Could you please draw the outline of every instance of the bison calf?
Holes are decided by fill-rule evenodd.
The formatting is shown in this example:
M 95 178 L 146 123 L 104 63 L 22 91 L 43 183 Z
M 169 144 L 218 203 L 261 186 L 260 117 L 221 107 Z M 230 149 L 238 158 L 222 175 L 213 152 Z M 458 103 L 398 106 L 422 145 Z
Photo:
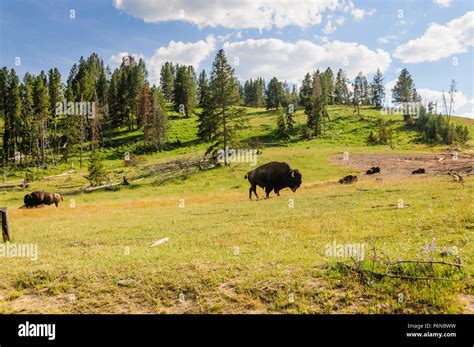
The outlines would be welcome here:
M 341 184 L 347 184 L 356 183 L 358 180 L 357 176 L 352 175 L 348 175 L 338 181 Z
M 256 189 L 257 185 L 265 190 L 267 199 L 272 189 L 279 197 L 279 191 L 287 187 L 288 187 L 294 192 L 299 188 L 302 182 L 302 175 L 299 170 L 290 168 L 288 164 L 284 162 L 270 162 L 259 167 L 247 173 L 244 178 L 248 179 L 251 186 L 249 190 L 249 198 L 252 199 L 252 191 L 258 200 L 258 195 Z
M 48 205 L 55 204 L 56 207 L 58 207 L 59 201 L 63 201 L 62 196 L 58 193 L 52 193 L 41 191 L 35 191 L 31 193 L 24 196 L 24 203 L 26 207 L 36 207 L 42 205 Z

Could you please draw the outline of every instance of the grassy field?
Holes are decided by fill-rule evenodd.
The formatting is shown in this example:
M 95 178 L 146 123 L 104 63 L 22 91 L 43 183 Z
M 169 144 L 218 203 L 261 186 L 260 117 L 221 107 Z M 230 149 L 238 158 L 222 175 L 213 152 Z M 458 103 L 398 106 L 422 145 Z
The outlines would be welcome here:
M 66 200 L 57 208 L 20 209 L 25 190 L 0 191 L 0 205 L 7 206 L 14 243 L 38 244 L 38 259 L 0 257 L 0 312 L 83 313 L 436 313 L 473 312 L 471 273 L 473 269 L 473 179 L 467 176 L 464 187 L 447 176 L 391 179 L 362 178 L 356 185 L 342 186 L 334 182 L 344 175 L 356 172 L 335 161 L 342 153 L 439 153 L 447 151 L 445 147 L 430 147 L 416 143 L 417 134 L 404 126 L 398 116 L 385 116 L 394 132 L 394 150 L 387 146 L 366 146 L 366 138 L 381 116 L 375 109 L 363 109 L 361 121 L 350 108 L 334 107 L 330 109 L 331 120 L 322 139 L 292 143 L 282 147 L 263 148 L 258 160 L 259 165 L 272 160 L 286 161 L 303 173 L 303 186 L 295 193 L 285 189 L 279 197 L 256 201 L 248 201 L 248 184 L 243 175 L 253 168 L 244 162 L 179 178 L 157 185 L 153 176 L 118 191 L 104 191 L 66 195 L 86 185 L 86 169 L 79 170 L 76 157 L 74 175 L 33 182 L 28 191 L 39 189 L 62 192 Z M 435 265 L 431 272 L 450 281 L 409 280 L 400 278 L 362 276 L 351 268 L 352 259 L 328 256 L 325 249 L 333 243 L 365 245 L 364 265 L 369 267 L 372 251 L 383 252 L 390 260 L 436 260 L 455 263 L 462 259 L 462 269 Z M 207 146 L 196 141 L 195 118 L 181 118 L 171 113 L 168 142 L 179 140 L 180 145 L 162 153 L 140 155 L 144 165 L 202 153 Z M 248 127 L 240 134 L 243 141 L 273 142 L 277 114 L 261 109 L 247 109 Z M 141 166 L 125 167 L 121 156 L 131 148 L 127 140 L 139 136 L 138 132 L 124 132 L 114 135 L 115 148 L 107 150 L 107 164 L 112 181 L 139 174 Z M 398 268 L 399 273 L 423 274 L 427 270 L 408 266 Z M 37 174 L 44 175 L 67 171 L 71 166 L 62 165 Z M 22 179 L 22 172 L 10 172 L 9 181 Z M 168 237 L 168 241 L 152 248 L 151 243 Z M 297 121 L 304 124 L 304 115 L 298 110 Z M 396 208 L 401 198 L 409 208 Z M 444 254 L 455 245 L 456 255 Z M 466 120 L 456 120 L 469 125 L 472 131 L 473 123 Z M 462 149 L 462 153 L 473 153 L 469 147 Z M 427 252 L 426 244 L 436 245 Z

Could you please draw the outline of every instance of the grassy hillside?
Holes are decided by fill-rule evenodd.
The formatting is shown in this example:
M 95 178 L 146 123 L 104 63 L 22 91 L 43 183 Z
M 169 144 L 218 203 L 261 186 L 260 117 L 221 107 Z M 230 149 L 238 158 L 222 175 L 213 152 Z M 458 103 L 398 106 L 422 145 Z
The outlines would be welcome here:
M 78 161 L 75 157 L 75 173 L 68 176 L 33 182 L 27 191 L 42 189 L 64 193 L 65 201 L 57 208 L 20 209 L 25 190 L 0 191 L 0 204 L 9 208 L 10 225 L 15 243 L 34 243 L 38 245 L 39 259 L 1 258 L 0 312 L 79 312 L 84 313 L 131 312 L 209 312 L 398 313 L 470 312 L 472 308 L 472 286 L 468 278 L 473 269 L 472 214 L 473 179 L 467 176 L 464 187 L 446 176 L 428 176 L 399 179 L 364 177 L 355 185 L 341 186 L 334 182 L 344 175 L 358 171 L 340 164 L 340 153 L 443 153 L 446 146 L 430 147 L 416 143 L 417 133 L 405 127 L 399 116 L 384 116 L 394 132 L 394 150 L 387 146 L 366 146 L 366 138 L 381 116 L 376 109 L 362 109 L 362 120 L 348 107 L 333 107 L 329 110 L 331 121 L 322 139 L 286 143 L 283 147 L 263 148 L 258 160 L 259 165 L 272 160 L 286 161 L 303 173 L 303 186 L 294 194 L 288 190 L 282 191 L 282 196 L 258 201 L 248 201 L 248 182 L 242 177 L 252 168 L 246 163 L 238 163 L 156 184 L 156 177 L 150 177 L 116 191 L 104 191 L 66 195 L 86 185 L 86 169 L 78 170 Z M 370 261 L 373 248 L 384 253 L 393 261 L 432 257 L 449 263 L 462 259 L 464 266 L 460 272 L 435 265 L 435 273 L 441 277 L 450 277 L 450 281 L 414 281 L 397 278 L 363 279 L 340 263 L 351 266 L 351 259 L 326 256 L 325 248 L 333 242 L 340 244 L 365 244 L 365 260 Z M 139 132 L 120 132 L 114 135 L 114 147 L 106 150 L 106 164 L 112 180 L 139 175 L 145 165 L 203 153 L 208 145 L 199 143 L 196 136 L 196 118 L 184 118 L 170 112 L 168 140 L 171 145 L 169 150 L 153 154 L 141 154 L 142 164 L 131 167 L 124 167 L 123 154 L 134 146 L 129 143 L 139 137 Z M 247 108 L 247 127 L 239 134 L 243 142 L 275 143 L 276 112 Z M 38 173 L 42 175 L 64 172 L 71 167 L 63 165 Z M 458 255 L 442 255 L 444 250 L 457 246 Z M 13 172 L 8 178 L 12 181 L 23 178 L 21 172 Z M 305 121 L 305 115 L 298 110 L 296 119 L 301 126 Z M 150 248 L 152 242 L 168 237 L 168 242 Z M 437 250 L 426 253 L 426 245 L 434 242 Z M 396 208 L 400 198 L 409 208 Z M 473 132 L 472 121 L 455 119 L 468 125 Z M 472 153 L 470 148 L 463 148 L 463 155 Z M 411 270 L 417 275 L 423 272 L 419 269 Z

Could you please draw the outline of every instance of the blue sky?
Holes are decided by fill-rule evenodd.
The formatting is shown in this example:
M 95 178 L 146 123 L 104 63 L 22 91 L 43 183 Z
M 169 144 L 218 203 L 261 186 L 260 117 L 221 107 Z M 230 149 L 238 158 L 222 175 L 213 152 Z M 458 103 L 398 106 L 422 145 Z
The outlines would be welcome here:
M 458 83 L 455 114 L 473 117 L 473 75 L 474 15 L 472 1 L 465 0 L 379 1 L 336 0 L 284 1 L 243 2 L 213 0 L 203 1 L 181 0 L 101 0 L 63 1 L 41 0 L 1 0 L 0 17 L 1 65 L 16 69 L 21 77 L 27 71 L 35 74 L 58 66 L 65 80 L 73 63 L 95 51 L 112 67 L 116 67 L 123 54 L 133 54 L 145 58 L 152 82 L 157 82 L 159 69 L 163 61 L 170 60 L 208 70 L 217 49 L 224 47 L 240 79 L 263 77 L 268 79 L 274 76 L 292 83 L 298 83 L 306 73 L 329 66 L 335 70 L 342 67 L 352 79 L 358 71 L 363 71 L 370 79 L 377 66 L 383 70 L 387 88 L 391 87 L 401 68 L 407 68 L 413 76 L 417 88 L 425 100 L 440 100 L 442 90 L 446 90 L 453 77 Z M 17 57 L 21 59 L 20 66 L 14 65 Z

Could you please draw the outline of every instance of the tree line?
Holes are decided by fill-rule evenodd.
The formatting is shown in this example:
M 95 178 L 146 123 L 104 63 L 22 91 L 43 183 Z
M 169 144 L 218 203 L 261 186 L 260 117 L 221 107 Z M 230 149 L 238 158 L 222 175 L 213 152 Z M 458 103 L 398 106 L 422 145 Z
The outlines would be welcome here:
M 361 106 L 369 105 L 381 108 L 385 100 L 384 77 L 378 68 L 371 82 L 360 72 L 351 83 L 343 70 L 339 69 L 335 76 L 331 68 L 306 74 L 299 89 L 274 77 L 267 82 L 261 77 L 240 83 L 223 50 L 218 50 L 209 75 L 204 69 L 197 76 L 193 67 L 166 62 L 161 68 L 159 86 L 150 84 L 144 60 L 128 56 L 123 58 L 121 64 L 113 72 L 95 52 L 87 58 L 82 57 L 72 67 L 65 82 L 57 68 L 52 68 L 46 74 L 43 70 L 36 76 L 26 72 L 21 82 L 14 69 L 3 67 L 0 71 L 0 118 L 3 122 L 1 162 L 3 168 L 9 165 L 44 166 L 49 162 L 68 161 L 71 155 L 78 155 L 82 167 L 85 152 L 92 152 L 91 157 L 97 158 L 100 147 L 114 147 L 114 134 L 118 131 L 139 131 L 142 137 L 140 141 L 145 150 L 159 151 L 165 148 L 167 123 L 166 106 L 170 103 L 174 110 L 184 117 L 198 116 L 198 135 L 201 140 L 211 143 L 208 151 L 229 146 L 236 139 L 235 134 L 243 124 L 244 107 L 264 107 L 268 110 L 277 110 L 277 135 L 282 138 L 288 138 L 294 134 L 295 125 L 294 114 L 296 108 L 302 108 L 307 118 L 303 131 L 306 137 L 320 136 L 324 131 L 324 122 L 330 122 L 327 105 L 352 105 L 359 116 Z M 415 124 L 426 142 L 466 142 L 470 135 L 466 128 L 453 126 L 447 117 L 433 117 L 437 111 L 431 105 L 428 109 L 422 108 L 421 117 Z M 421 98 L 416 91 L 412 77 L 407 70 L 403 68 L 392 91 L 394 103 L 420 102 Z M 414 124 L 411 113 L 407 112 L 404 118 L 408 125 Z M 450 90 L 452 104 L 455 85 Z M 93 105 L 92 111 L 83 106 Z

